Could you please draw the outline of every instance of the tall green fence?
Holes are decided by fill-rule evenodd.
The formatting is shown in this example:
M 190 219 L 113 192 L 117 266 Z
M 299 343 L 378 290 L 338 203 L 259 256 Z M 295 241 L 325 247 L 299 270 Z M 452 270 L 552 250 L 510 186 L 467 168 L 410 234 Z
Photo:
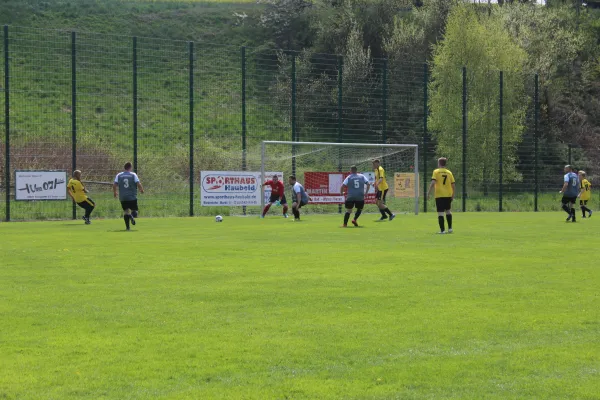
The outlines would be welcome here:
M 80 211 L 69 201 L 15 201 L 15 170 L 82 170 L 93 199 L 99 204 L 95 215 L 102 217 L 119 216 L 119 204 L 112 197 L 111 183 L 126 161 L 131 161 L 149 192 L 139 199 L 145 215 L 160 216 L 203 215 L 210 211 L 200 207 L 199 184 L 201 170 L 260 170 L 260 141 L 273 140 L 419 144 L 423 194 L 438 156 L 447 156 L 457 181 L 456 209 L 466 211 L 538 211 L 557 210 L 563 165 L 568 163 L 589 172 L 593 181 L 593 150 L 581 149 L 546 135 L 547 110 L 540 108 L 542 85 L 537 76 L 497 71 L 474 71 L 460 67 L 446 80 L 433 79 L 428 65 L 382 59 L 350 61 L 338 55 L 213 46 L 208 44 L 5 26 L 2 30 L 0 52 L 2 71 L 0 105 L 0 219 L 20 220 L 76 218 Z M 422 196 L 421 211 L 431 211 L 434 205 Z

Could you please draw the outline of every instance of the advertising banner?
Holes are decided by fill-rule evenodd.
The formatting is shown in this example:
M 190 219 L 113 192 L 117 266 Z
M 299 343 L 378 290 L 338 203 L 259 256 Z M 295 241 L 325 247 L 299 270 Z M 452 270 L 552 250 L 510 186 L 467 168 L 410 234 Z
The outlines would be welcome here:
M 304 186 L 311 199 L 309 203 L 316 204 L 342 204 L 345 200 L 344 196 L 340 195 L 340 189 L 344 180 L 350 173 L 348 172 L 304 172 Z M 365 198 L 366 203 L 371 204 L 375 203 L 375 195 L 374 188 L 371 186 Z M 374 183 L 374 174 L 370 172 L 362 173 L 368 178 L 371 185 Z
M 415 175 L 414 173 L 394 173 L 394 197 L 401 198 L 414 198 L 416 186 Z
M 254 171 L 201 171 L 200 194 L 202 206 L 252 206 L 261 205 L 261 173 Z M 266 181 L 276 174 L 283 179 L 283 172 L 265 172 Z M 270 195 L 270 188 L 265 188 L 265 196 Z
M 22 201 L 47 200 L 67 200 L 67 175 L 66 171 L 27 171 L 19 170 L 15 172 L 15 200 Z

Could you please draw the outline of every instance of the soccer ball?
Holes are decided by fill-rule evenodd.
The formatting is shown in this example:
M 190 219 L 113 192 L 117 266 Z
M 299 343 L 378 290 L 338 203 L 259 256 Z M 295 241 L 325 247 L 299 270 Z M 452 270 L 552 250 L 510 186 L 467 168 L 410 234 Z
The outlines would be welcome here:
M 217 222 L 221 222 L 223 221 L 223 217 L 219 215 L 218 214 L 215 218 L 216 223 Z

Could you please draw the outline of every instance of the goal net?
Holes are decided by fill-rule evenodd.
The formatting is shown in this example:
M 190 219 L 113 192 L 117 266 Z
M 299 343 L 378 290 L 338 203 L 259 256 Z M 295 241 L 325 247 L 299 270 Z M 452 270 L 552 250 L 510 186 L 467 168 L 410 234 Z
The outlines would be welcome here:
M 345 198 L 339 193 L 343 182 L 353 165 L 373 183 L 375 179 L 373 160 L 380 160 L 380 165 L 384 168 L 388 189 L 386 203 L 393 213 L 418 213 L 419 201 L 418 144 L 379 144 L 333 143 L 279 141 L 263 141 L 261 147 L 261 174 L 262 182 L 269 180 L 275 173 L 283 175 L 288 203 L 292 204 L 291 191 L 287 181 L 290 175 L 295 175 L 297 179 L 305 188 L 311 198 L 309 205 L 303 212 L 308 213 L 337 213 L 341 211 Z M 366 197 L 365 212 L 378 212 L 375 203 L 375 192 L 372 185 Z M 268 199 L 262 195 L 263 205 Z

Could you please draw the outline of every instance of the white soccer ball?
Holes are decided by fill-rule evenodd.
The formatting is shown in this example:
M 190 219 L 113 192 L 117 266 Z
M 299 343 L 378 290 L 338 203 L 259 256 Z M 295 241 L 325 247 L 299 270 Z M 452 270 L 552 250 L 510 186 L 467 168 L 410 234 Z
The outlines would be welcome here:
M 216 223 L 217 222 L 221 222 L 223 221 L 223 217 L 221 215 L 217 215 L 215 218 Z

